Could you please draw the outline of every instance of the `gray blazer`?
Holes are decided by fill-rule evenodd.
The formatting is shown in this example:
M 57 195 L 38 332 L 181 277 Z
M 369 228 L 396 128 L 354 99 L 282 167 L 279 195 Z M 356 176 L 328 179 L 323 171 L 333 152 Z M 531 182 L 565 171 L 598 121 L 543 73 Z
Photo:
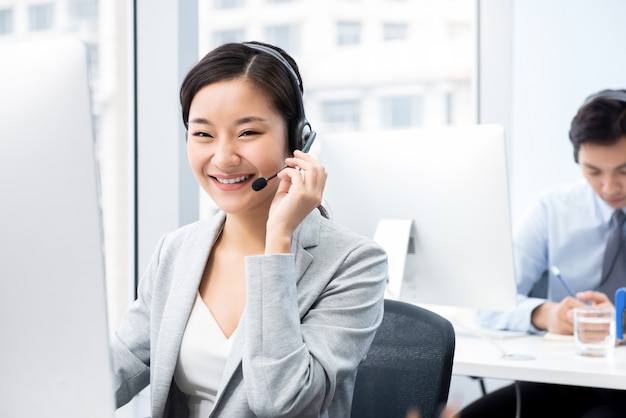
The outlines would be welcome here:
M 223 375 L 211 417 L 349 417 L 356 370 L 366 354 L 382 317 L 384 290 L 387 278 L 387 259 L 383 249 L 370 240 L 349 231 L 322 216 L 315 209 L 297 229 L 292 240 L 292 253 L 246 257 L 247 301 Z M 138 297 L 125 315 L 111 343 L 111 349 L 118 407 L 124 404 L 149 384 L 151 389 L 152 418 L 187 417 L 186 399 L 173 380 L 181 340 L 212 245 L 224 221 L 224 214 L 220 212 L 216 216 L 183 227 L 163 237 L 139 285 Z

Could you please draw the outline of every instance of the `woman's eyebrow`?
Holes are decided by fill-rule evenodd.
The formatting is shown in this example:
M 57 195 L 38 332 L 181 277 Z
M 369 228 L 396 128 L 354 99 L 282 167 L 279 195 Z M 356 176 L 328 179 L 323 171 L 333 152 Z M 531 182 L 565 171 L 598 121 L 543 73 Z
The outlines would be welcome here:
M 206 119 L 201 117 L 198 117 L 191 119 L 187 122 L 190 123 L 195 123 L 200 124 L 211 125 L 211 123 Z
M 255 116 L 247 116 L 236 120 L 236 124 L 238 125 L 253 122 L 267 122 L 267 119 L 261 117 Z
M 266 118 L 255 116 L 248 116 L 237 119 L 235 122 L 236 125 L 239 125 L 252 122 L 267 122 Z M 199 124 L 212 125 L 212 124 L 208 119 L 201 117 L 196 117 L 189 120 L 189 123 L 195 123 Z

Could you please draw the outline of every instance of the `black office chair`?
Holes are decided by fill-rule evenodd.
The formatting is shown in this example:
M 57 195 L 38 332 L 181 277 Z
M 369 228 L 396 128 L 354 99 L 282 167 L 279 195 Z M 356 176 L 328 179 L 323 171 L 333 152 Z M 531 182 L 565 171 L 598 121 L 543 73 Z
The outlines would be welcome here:
M 422 418 L 437 418 L 441 410 L 447 402 L 450 385 L 455 344 L 455 333 L 452 325 L 448 320 L 429 310 L 404 302 L 388 299 L 384 300 L 384 316 L 367 356 L 358 369 L 356 380 L 351 414 L 351 418 L 405 418 L 408 411 L 413 408 L 419 409 Z

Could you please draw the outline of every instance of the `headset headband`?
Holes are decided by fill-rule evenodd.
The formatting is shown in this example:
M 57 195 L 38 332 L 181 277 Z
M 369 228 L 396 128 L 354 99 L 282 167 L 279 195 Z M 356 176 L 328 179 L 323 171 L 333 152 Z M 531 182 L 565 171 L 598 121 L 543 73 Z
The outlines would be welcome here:
M 279 52 L 269 47 L 263 45 L 251 43 L 245 43 L 243 44 L 249 47 L 261 51 L 271 55 L 281 62 L 290 72 L 293 78 L 297 84 L 300 89 L 301 87 L 300 80 L 296 72 L 293 67 L 289 63 Z

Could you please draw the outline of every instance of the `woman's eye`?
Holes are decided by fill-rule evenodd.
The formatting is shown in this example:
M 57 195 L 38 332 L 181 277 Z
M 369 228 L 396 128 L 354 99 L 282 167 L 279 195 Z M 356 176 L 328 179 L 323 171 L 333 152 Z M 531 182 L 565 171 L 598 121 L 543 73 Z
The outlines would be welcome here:
M 193 132 L 192 135 L 193 136 L 205 138 L 211 138 L 211 135 L 205 132 L 199 131 L 197 132 Z
M 259 133 L 259 132 L 251 130 L 248 130 L 243 132 L 239 135 L 242 137 L 248 137 L 256 135 L 260 134 Z

